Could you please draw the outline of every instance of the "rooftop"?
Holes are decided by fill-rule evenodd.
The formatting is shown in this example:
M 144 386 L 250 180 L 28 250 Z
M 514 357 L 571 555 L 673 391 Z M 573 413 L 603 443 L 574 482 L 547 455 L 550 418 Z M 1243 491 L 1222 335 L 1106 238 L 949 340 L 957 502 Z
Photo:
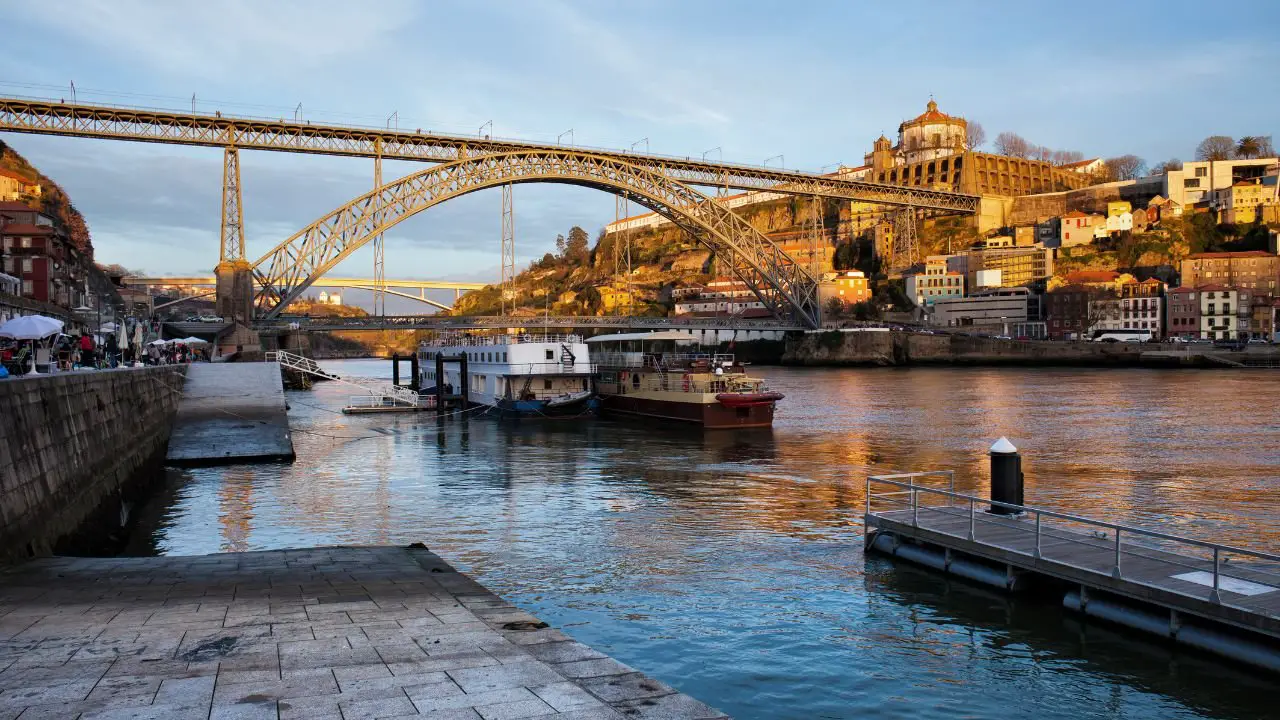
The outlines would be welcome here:
M 925 112 L 914 118 L 903 123 L 905 125 L 917 124 L 935 122 L 959 121 L 963 122 L 963 118 L 954 117 L 938 111 L 936 102 L 931 99 L 927 104 Z
M 1188 256 L 1187 259 L 1228 259 L 1258 257 L 1276 257 L 1276 255 L 1266 251 L 1258 250 L 1252 251 L 1226 252 L 1195 253 Z
M 1085 270 L 1072 272 L 1067 274 L 1064 279 L 1067 284 L 1111 283 L 1116 281 L 1119 277 L 1120 273 L 1113 271 L 1096 271 Z
M 3 227 L 4 234 L 9 235 L 49 235 L 54 233 L 54 229 L 50 226 L 42 225 L 36 225 L 28 223 L 11 223 Z

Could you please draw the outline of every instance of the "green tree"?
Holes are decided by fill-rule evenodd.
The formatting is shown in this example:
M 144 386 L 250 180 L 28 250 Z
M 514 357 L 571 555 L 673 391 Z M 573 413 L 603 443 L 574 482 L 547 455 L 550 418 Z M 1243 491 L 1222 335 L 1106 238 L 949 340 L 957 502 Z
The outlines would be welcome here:
M 570 230 L 561 253 L 563 257 L 571 263 L 579 265 L 587 263 L 589 259 L 589 234 L 579 226 L 574 226 Z
M 827 302 L 824 311 L 827 319 L 837 319 L 843 316 L 845 312 L 845 304 L 837 297 L 830 297 Z
M 1230 159 L 1235 155 L 1236 142 L 1230 136 L 1210 136 L 1201 141 L 1196 150 L 1196 159 L 1203 161 L 1218 161 Z
M 1241 158 L 1261 158 L 1273 156 L 1275 153 L 1270 136 L 1243 136 L 1237 142 L 1235 148 L 1235 156 Z
M 1211 213 L 1203 212 L 1193 214 L 1189 221 L 1185 222 L 1185 235 L 1187 239 L 1192 253 L 1211 252 L 1220 250 L 1224 237 Z

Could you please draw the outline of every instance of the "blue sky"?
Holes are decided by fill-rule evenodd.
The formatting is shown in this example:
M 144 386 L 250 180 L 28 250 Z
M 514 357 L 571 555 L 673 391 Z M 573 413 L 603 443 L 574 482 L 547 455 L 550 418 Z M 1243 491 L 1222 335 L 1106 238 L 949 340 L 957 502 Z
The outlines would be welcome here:
M 0 56 L 0 94 L 62 96 L 74 80 L 81 100 L 180 108 L 195 94 L 200 107 L 232 114 L 290 117 L 300 102 L 305 119 L 381 126 L 397 111 L 401 126 L 471 134 L 491 119 L 495 135 L 551 140 L 571 127 L 578 144 L 624 148 L 646 136 L 655 152 L 695 156 L 719 146 L 725 159 L 754 163 L 782 153 L 788 167 L 812 169 L 839 162 L 856 165 L 880 132 L 892 136 L 899 121 L 919 113 L 932 93 L 942 110 L 982 122 L 989 138 L 1010 129 L 1039 144 L 1104 156 L 1133 152 L 1151 162 L 1190 155 L 1206 134 L 1280 134 L 1275 68 L 1280 67 L 1280 2 L 1236 2 L 1226 16 L 1200 2 L 769 3 L 668 0 L 622 3 L 557 0 L 442 2 L 383 0 L 377 3 L 138 0 L 7 4 L 0 12 L 7 48 Z M 208 272 L 217 259 L 221 154 L 218 150 L 6 134 L 2 137 L 65 187 L 91 224 L 99 259 L 158 274 Z M 258 152 L 242 154 L 248 253 L 255 258 L 302 226 L 370 187 L 373 162 Z M 497 275 L 501 199 L 496 189 L 460 198 L 402 223 L 388 238 L 388 277 L 490 279 Z M 612 197 L 579 187 L 526 185 L 515 188 L 518 262 L 522 265 L 552 248 L 556 234 L 577 223 L 593 234 L 614 216 Z M 345 274 L 370 276 L 373 256 L 367 247 L 338 268 Z M 385 177 L 410 173 L 417 166 L 388 162 Z

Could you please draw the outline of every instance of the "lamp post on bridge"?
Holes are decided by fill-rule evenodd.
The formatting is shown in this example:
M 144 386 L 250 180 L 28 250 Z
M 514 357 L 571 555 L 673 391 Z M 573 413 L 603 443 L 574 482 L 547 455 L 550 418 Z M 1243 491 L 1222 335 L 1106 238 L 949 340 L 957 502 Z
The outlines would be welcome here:
M 490 120 L 480 126 L 478 130 L 478 136 L 484 139 L 489 139 L 493 132 L 493 122 L 494 121 Z M 484 134 L 484 129 L 487 125 L 490 131 L 488 135 Z
M 294 111 L 294 124 L 300 122 L 302 108 L 302 104 L 303 103 L 299 102 Z
M 567 134 L 570 138 L 570 145 L 572 146 L 574 143 L 574 130 L 575 129 L 571 128 L 563 133 L 562 133 L 557 136 L 556 144 L 559 145 L 561 144 L 561 139 Z
M 779 154 L 765 159 L 763 162 L 763 167 L 768 167 L 769 162 L 773 160 L 778 160 L 780 169 L 785 169 L 785 159 L 783 154 Z
M 631 144 L 631 152 L 634 153 L 636 146 L 640 144 L 640 143 L 644 143 L 646 150 L 646 154 L 650 154 L 649 137 L 645 137 Z

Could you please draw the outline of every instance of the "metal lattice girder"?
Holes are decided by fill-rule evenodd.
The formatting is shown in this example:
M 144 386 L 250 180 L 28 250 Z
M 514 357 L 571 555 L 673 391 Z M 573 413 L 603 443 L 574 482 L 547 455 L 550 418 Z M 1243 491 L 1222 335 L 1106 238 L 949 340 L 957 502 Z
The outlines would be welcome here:
M 257 149 L 449 163 L 464 157 L 522 151 L 548 151 L 565 148 L 550 144 L 381 129 L 323 125 L 190 113 L 136 109 L 0 97 L 0 130 L 179 144 Z M 831 197 L 889 205 L 909 205 L 925 210 L 965 213 L 978 211 L 978 196 L 846 179 L 840 177 L 719 162 L 595 149 L 580 149 L 602 157 L 609 157 L 650 169 L 687 184 Z
M 222 207 L 220 257 L 221 262 L 245 260 L 245 244 L 242 213 L 242 196 L 240 182 L 240 168 L 238 152 L 235 147 L 227 147 L 224 151 L 224 167 L 222 191 Z
M 625 192 L 629 198 L 670 219 L 712 250 L 716 257 L 747 285 L 777 318 L 792 315 L 801 326 L 816 327 L 818 315 L 817 280 L 749 223 L 709 197 L 658 172 L 613 158 L 560 148 L 553 151 L 528 151 L 476 157 L 433 167 L 397 180 L 359 197 L 324 216 L 275 247 L 254 264 L 254 273 L 261 286 L 256 302 L 263 317 L 271 319 L 328 271 L 377 234 L 428 208 L 464 194 L 509 183 L 550 182 L 588 186 L 615 193 Z

